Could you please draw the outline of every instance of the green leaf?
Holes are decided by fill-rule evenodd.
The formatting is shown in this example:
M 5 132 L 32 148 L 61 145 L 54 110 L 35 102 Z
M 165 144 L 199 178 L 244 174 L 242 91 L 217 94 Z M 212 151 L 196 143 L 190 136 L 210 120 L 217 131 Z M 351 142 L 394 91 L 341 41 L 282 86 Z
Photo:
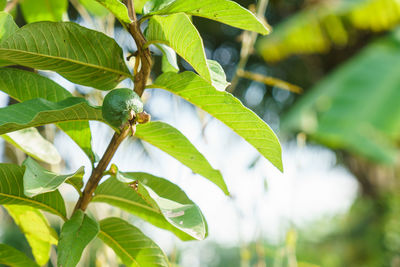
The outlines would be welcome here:
M 159 88 L 167 90 L 182 97 L 191 103 L 202 109 L 225 124 L 242 137 L 253 146 L 267 159 L 280 170 L 283 171 L 281 152 L 281 147 L 278 139 L 269 126 L 253 112 L 244 106 L 240 101 L 230 94 L 226 92 L 222 92 L 218 91 L 206 81 L 192 72 L 184 72 L 179 74 L 173 73 L 165 73 L 158 77 L 154 85 L 147 86 L 150 88 Z
M 145 34 L 147 39 L 151 43 L 161 43 L 167 45 L 172 48 L 182 57 L 206 80 L 211 81 L 210 71 L 208 67 L 202 39 L 199 33 L 187 15 L 182 13 L 166 16 L 152 16 Z
M 103 90 L 109 90 L 113 88 L 122 80 L 127 77 L 132 77 L 125 64 L 121 48 L 118 45 L 113 39 L 101 33 L 82 27 L 75 23 L 69 22 L 56 23 L 54 22 L 37 22 L 39 23 L 28 24 L 18 30 L 6 39 L 0 43 L 0 60 L 7 60 L 19 65 L 27 66 L 32 68 L 55 71 L 72 82 L 92 87 Z
M 14 221 L 19 227 L 24 234 L 29 244 L 32 249 L 32 253 L 37 263 L 41 266 L 45 265 L 48 261 L 50 257 L 50 251 L 52 245 L 56 245 L 58 241 L 58 237 L 56 232 L 50 226 L 47 220 L 40 211 L 34 208 L 28 206 L 6 205 L 4 206 Z
M 7 0 L 0 0 L 0 11 L 3 11 L 7 4 Z
M 102 17 L 107 15 L 109 12 L 107 9 L 98 2 L 95 0 L 79 0 L 80 4 L 85 7 L 86 10 L 93 15 L 96 16 Z
M 13 164 L 5 164 L 1 163 L 0 166 L 0 205 L 25 205 L 40 209 L 57 215 L 66 220 L 66 213 L 65 204 L 63 199 L 61 195 L 58 191 L 42 194 L 32 198 L 25 197 L 23 190 L 23 168 L 17 165 Z
M 188 167 L 194 172 L 199 174 L 206 178 L 218 186 L 225 194 L 229 195 L 227 187 L 220 172 L 212 167 L 208 161 L 180 131 L 165 123 L 156 121 L 137 125 L 137 129 L 135 136 L 151 144 L 172 156 Z
M 155 45 L 162 53 L 162 72 L 179 72 L 179 67 L 177 63 L 177 59 L 176 52 L 171 48 L 170 47 L 163 44 L 155 44 Z
M 170 231 L 183 240 L 204 239 L 207 234 L 207 227 L 204 219 L 201 221 L 197 220 L 204 217 L 198 214 L 192 218 L 186 218 L 191 224 L 187 223 L 177 224 L 170 220 L 169 216 L 174 214 L 166 212 L 164 213 L 158 208 L 149 203 L 138 194 L 134 187 L 119 181 L 115 178 L 111 177 L 101 184 L 95 191 L 94 202 L 104 202 L 120 208 L 145 220 L 160 228 Z M 180 205 L 183 206 L 187 205 L 193 207 L 192 210 L 201 214 L 201 212 L 197 207 L 185 194 L 180 188 L 167 180 L 150 175 L 146 177 L 141 174 L 119 173 L 119 175 L 123 175 L 125 179 L 139 179 L 143 177 L 147 179 L 145 184 L 150 183 L 161 197 L 170 201 L 176 207 Z M 195 223 L 190 220 L 194 219 Z
M 67 180 L 71 178 L 76 177 L 82 179 L 84 172 L 84 167 L 81 167 L 74 173 L 66 175 L 61 175 L 53 173 L 45 169 L 32 159 L 29 157 L 22 163 L 25 168 L 24 178 L 24 192 L 26 196 L 31 197 L 41 194 L 54 191 L 63 183 Z
M 14 21 L 13 17 L 8 13 L 6 12 L 0 12 L 0 43 L 4 40 L 9 36 L 19 29 L 15 22 Z
M 9 133 L 1 136 L 1 137 L 14 146 L 22 150 L 23 152 L 36 159 L 50 164 L 56 164 L 61 161 L 61 157 L 56 149 L 52 143 L 47 140 L 40 134 L 36 128 L 28 128 L 22 130 Z
M 47 124 L 56 123 L 65 121 L 86 120 L 96 120 L 103 121 L 101 114 L 101 108 L 90 106 L 85 99 L 78 97 L 72 97 L 56 103 L 39 98 L 30 100 L 3 108 L 0 109 L 0 134 L 2 134 L 30 127 L 35 127 Z
M 36 98 L 42 98 L 54 102 L 60 101 L 72 96 L 70 92 L 51 80 L 47 78 L 31 72 L 10 68 L 0 68 L 0 90 L 6 93 L 13 98 L 21 102 Z M 89 124 L 87 121 L 75 121 L 71 122 L 63 122 L 56 125 L 61 129 L 75 141 L 83 150 L 88 156 L 91 161 L 95 162 L 95 157 L 92 151 L 91 142 L 91 134 Z
M 81 189 L 82 189 L 84 184 L 83 181 L 83 177 L 72 177 L 65 182 L 68 184 L 69 184 L 75 188 L 79 195 L 82 195 Z
M 128 24 L 128 25 L 132 22 L 128 14 L 128 11 L 126 6 L 118 0 L 96 0 L 100 3 L 115 15 L 116 18 L 122 22 Z
M 37 264 L 20 251 L 10 246 L 4 244 L 0 244 L 0 264 L 3 264 L 12 267 L 39 267 L 39 265 Z
M 148 15 L 156 15 L 154 14 L 163 15 L 171 14 L 183 12 L 189 15 L 198 16 L 224 23 L 234 27 L 250 31 L 254 31 L 264 35 L 269 33 L 269 29 L 251 12 L 233 1 L 225 0 L 217 0 L 219 1 L 211 0 L 176 0 L 166 7 L 160 6 L 161 9 L 152 12 Z
M 146 3 L 147 2 L 150 0 L 135 0 L 134 3 L 135 10 L 137 14 L 142 14 L 143 12 L 143 8 Z
M 221 91 L 225 91 L 226 87 L 230 85 L 230 84 L 226 79 L 226 75 L 223 68 L 222 67 L 217 61 L 211 60 L 207 60 L 208 65 L 211 72 L 212 85 L 218 90 Z
M 125 221 L 119 218 L 112 217 L 100 221 L 100 231 L 98 237 L 105 243 L 112 248 L 126 266 L 144 266 L 148 267 L 153 266 L 170 266 L 166 256 L 156 243 L 146 236 L 137 228 Z
M 41 21 L 61 21 L 64 13 L 66 13 L 68 5 L 68 0 L 23 0 L 20 4 L 21 9 L 24 17 L 27 23 L 31 23 Z
M 153 11 L 157 11 L 166 7 L 176 0 L 150 0 L 146 2 L 143 8 L 143 13 L 146 14 L 147 14 Z
M 59 243 L 58 248 L 58 252 L 57 263 L 59 267 L 75 267 L 79 261 L 83 252 L 85 248 L 97 235 L 99 231 L 99 226 L 98 222 L 94 220 L 85 214 L 82 210 L 78 209 L 72 216 L 71 219 L 64 223 L 60 235 Z
M 400 125 L 400 78 L 398 74 L 400 67 L 400 43 L 399 32 L 396 32 L 369 45 L 353 58 L 330 74 L 321 81 L 296 103 L 282 121 L 282 130 L 287 131 L 303 131 L 312 139 L 331 148 L 345 150 L 379 163 L 394 164 L 398 161 L 399 155 Z

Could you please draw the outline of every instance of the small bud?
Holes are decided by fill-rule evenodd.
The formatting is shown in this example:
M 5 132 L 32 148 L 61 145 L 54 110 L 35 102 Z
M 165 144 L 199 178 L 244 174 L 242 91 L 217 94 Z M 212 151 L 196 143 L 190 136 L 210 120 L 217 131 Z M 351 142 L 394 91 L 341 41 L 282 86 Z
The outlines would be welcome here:
M 140 113 L 137 113 L 136 116 L 136 121 L 140 124 L 144 124 L 150 121 L 151 119 L 151 115 L 147 113 L 144 111 Z

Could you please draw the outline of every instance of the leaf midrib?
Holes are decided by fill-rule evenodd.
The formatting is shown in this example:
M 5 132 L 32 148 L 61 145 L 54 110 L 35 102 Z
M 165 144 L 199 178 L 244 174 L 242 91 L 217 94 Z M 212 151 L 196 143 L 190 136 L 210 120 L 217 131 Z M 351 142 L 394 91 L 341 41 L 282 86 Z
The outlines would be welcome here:
M 80 65 L 96 69 L 103 70 L 117 74 L 122 75 L 128 78 L 133 79 L 133 77 L 130 73 L 126 73 L 115 69 L 113 69 L 99 65 L 95 65 L 90 63 L 87 63 L 68 58 L 59 57 L 55 56 L 38 53 L 15 49 L 1 48 L 0 47 L 0 52 L 1 50 L 5 51 L 18 52 L 22 54 L 27 54 L 37 56 L 64 61 L 69 62 Z
M 102 194 L 98 194 L 93 197 L 93 201 L 96 201 L 96 198 L 101 198 L 115 200 L 129 204 L 146 209 L 155 213 L 162 215 L 162 214 L 158 212 L 159 211 L 155 209 L 138 203 L 136 202 L 130 201 L 126 199 L 115 196 L 106 195 Z M 99 201 L 98 199 L 98 202 L 105 202 L 103 201 Z

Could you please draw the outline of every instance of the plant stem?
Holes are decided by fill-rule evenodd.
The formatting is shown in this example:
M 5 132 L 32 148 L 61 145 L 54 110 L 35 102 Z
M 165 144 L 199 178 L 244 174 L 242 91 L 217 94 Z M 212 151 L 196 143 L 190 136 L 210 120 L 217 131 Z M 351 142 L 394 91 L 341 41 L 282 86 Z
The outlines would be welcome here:
M 123 130 L 119 133 L 115 132 L 103 156 L 100 160 L 98 164 L 93 170 L 89 179 L 83 191 L 82 195 L 79 199 L 75 207 L 74 212 L 78 209 L 85 211 L 88 205 L 93 198 L 93 194 L 99 183 L 106 169 L 115 153 L 122 142 L 129 134 L 131 130 L 130 122 L 124 125 Z M 124 2 L 127 6 L 132 22 L 129 26 L 129 31 L 136 43 L 138 51 L 138 56 L 141 62 L 141 70 L 134 76 L 135 91 L 140 97 L 143 93 L 150 74 L 152 62 L 149 48 L 142 48 L 146 44 L 146 40 L 140 29 L 140 26 L 136 17 L 133 0 L 128 0 Z

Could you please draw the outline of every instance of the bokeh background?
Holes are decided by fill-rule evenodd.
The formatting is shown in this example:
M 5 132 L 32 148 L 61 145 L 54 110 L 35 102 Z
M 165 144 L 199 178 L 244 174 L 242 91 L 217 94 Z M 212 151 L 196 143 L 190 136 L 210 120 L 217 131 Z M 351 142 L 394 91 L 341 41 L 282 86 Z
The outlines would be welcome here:
M 207 57 L 220 62 L 232 84 L 228 89 L 269 124 L 279 136 L 283 147 L 284 174 L 278 171 L 249 145 L 221 123 L 179 98 L 161 90 L 153 89 L 145 92 L 146 110 L 154 119 L 166 121 L 183 132 L 209 160 L 214 167 L 221 170 L 232 196 L 227 198 L 217 187 L 180 164 L 172 158 L 158 150 L 133 138 L 126 140 L 113 160 L 122 171 L 145 171 L 167 178 L 181 186 L 191 199 L 200 206 L 208 222 L 210 236 L 203 242 L 182 242 L 171 234 L 106 205 L 92 204 L 89 211 L 99 218 L 115 215 L 122 216 L 140 228 L 166 251 L 172 263 L 184 267 L 211 266 L 290 266 L 400 266 L 400 159 L 400 2 L 396 0 L 250 0 L 236 2 L 250 9 L 274 29 L 269 36 L 259 36 L 201 18 L 192 18 L 204 40 Z M 116 39 L 126 55 L 136 50 L 133 41 L 114 19 L 91 0 L 70 0 L 63 18 L 103 32 Z M 62 165 L 51 167 L 63 173 L 74 171 L 83 165 L 90 174 L 90 162 L 74 143 L 52 126 L 40 129 L 42 134 L 54 143 L 64 160 Z M 112 250 L 94 241 L 86 250 L 80 266 L 118 266 L 119 262 Z M 3 209 L 0 214 L 0 241 L 31 254 L 27 241 Z M 73 85 L 54 73 L 42 72 L 76 94 L 85 95 L 93 104 L 101 104 L 103 93 L 90 88 Z M 112 134 L 110 127 L 92 122 L 93 145 L 97 154 L 102 155 Z M 1 162 L 21 162 L 25 156 L 1 140 Z M 78 195 L 66 185 L 62 189 L 71 209 Z M 26 23 L 23 11 L 17 6 L 12 12 L 20 27 Z M 155 69 L 152 78 L 160 72 L 161 54 L 154 48 Z M 5 95 L 1 95 L 0 101 L 3 106 L 13 103 Z M 48 214 L 53 225 L 58 229 L 60 221 Z M 181 69 L 191 69 L 187 63 L 179 59 Z M 126 80 L 120 87 L 132 86 Z

